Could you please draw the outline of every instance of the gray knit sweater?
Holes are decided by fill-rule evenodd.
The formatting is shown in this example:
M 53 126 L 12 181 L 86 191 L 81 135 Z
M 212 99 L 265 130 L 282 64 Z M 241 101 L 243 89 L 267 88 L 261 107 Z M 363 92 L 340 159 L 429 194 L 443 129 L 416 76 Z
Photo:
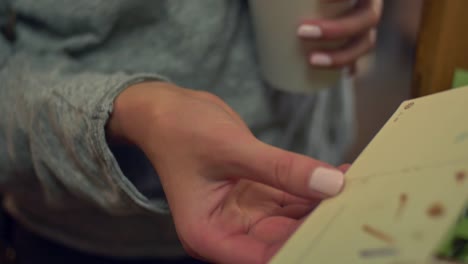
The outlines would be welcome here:
M 4 206 L 14 217 L 35 232 L 73 247 L 96 253 L 118 256 L 173 256 L 181 253 L 157 174 L 140 151 L 129 146 L 110 146 L 105 139 L 105 125 L 112 110 L 112 102 L 119 93 L 131 84 L 147 80 L 161 79 L 170 81 L 185 87 L 209 91 L 221 97 L 243 117 L 257 137 L 264 141 L 333 163 L 338 163 L 351 140 L 353 129 L 352 91 L 348 80 L 344 79 L 341 85 L 308 97 L 287 94 L 272 90 L 261 81 L 256 61 L 247 3 L 239 0 L 0 0 L 0 23 L 8 24 L 12 13 L 16 13 L 16 41 L 10 41 L 0 34 L 0 190 L 4 198 Z

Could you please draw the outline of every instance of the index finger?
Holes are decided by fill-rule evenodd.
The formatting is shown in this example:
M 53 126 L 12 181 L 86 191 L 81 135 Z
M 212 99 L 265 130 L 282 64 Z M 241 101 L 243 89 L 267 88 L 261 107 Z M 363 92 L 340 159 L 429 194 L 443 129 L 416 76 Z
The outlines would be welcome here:
M 236 149 L 232 151 L 232 158 L 236 160 L 236 163 L 241 170 L 237 172 L 239 176 L 253 181 L 260 182 L 291 194 L 308 199 L 319 198 L 324 198 L 336 195 L 342 190 L 344 183 L 344 176 L 342 172 L 330 165 L 303 155 L 283 150 L 256 140 L 256 141 L 249 144 L 239 144 Z

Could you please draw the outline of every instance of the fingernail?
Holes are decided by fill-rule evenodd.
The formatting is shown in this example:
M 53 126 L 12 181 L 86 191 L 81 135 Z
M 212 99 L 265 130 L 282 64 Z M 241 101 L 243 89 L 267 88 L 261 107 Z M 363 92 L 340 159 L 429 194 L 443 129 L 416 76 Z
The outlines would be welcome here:
M 310 177 L 309 182 L 309 188 L 314 191 L 322 193 L 326 195 L 333 196 L 340 192 L 344 184 L 344 175 L 341 171 L 337 170 L 321 167 L 314 170 Z
M 298 27 L 297 34 L 302 37 L 311 38 L 318 38 L 322 36 L 322 32 L 320 27 L 313 25 L 302 25 Z
M 312 65 L 323 66 L 331 66 L 332 64 L 332 60 L 330 56 L 326 54 L 315 54 L 310 57 L 310 62 Z

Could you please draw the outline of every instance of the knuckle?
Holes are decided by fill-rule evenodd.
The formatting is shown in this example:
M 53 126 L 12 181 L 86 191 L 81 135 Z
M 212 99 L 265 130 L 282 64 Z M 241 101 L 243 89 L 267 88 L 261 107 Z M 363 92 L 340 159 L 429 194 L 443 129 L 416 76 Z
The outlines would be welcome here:
M 279 189 L 283 190 L 287 189 L 287 188 L 292 177 L 292 170 L 294 161 L 293 157 L 292 157 L 288 155 L 283 155 L 283 156 L 276 160 L 274 167 L 274 175 L 275 183 Z
M 378 9 L 374 8 L 369 12 L 369 24 L 373 26 L 375 26 L 379 23 L 381 15 Z

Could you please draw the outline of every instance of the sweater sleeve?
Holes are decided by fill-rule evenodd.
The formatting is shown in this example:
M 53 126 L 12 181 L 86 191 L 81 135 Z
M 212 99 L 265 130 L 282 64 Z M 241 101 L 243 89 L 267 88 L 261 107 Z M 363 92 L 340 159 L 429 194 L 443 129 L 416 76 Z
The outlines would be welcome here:
M 72 199 L 88 202 L 113 214 L 126 214 L 135 210 L 147 210 L 155 212 L 166 212 L 165 201 L 150 200 L 139 192 L 124 174 L 106 142 L 105 127 L 113 107 L 113 102 L 117 95 L 130 85 L 149 80 L 165 80 L 160 75 L 143 73 L 131 74 L 123 72 L 105 73 L 89 72 L 74 66 L 74 61 L 65 55 L 41 53 L 24 50 L 16 50 L 10 41 L 0 35 L 0 192 L 16 195 L 33 192 L 38 193 L 52 206 L 65 206 L 66 201 Z

